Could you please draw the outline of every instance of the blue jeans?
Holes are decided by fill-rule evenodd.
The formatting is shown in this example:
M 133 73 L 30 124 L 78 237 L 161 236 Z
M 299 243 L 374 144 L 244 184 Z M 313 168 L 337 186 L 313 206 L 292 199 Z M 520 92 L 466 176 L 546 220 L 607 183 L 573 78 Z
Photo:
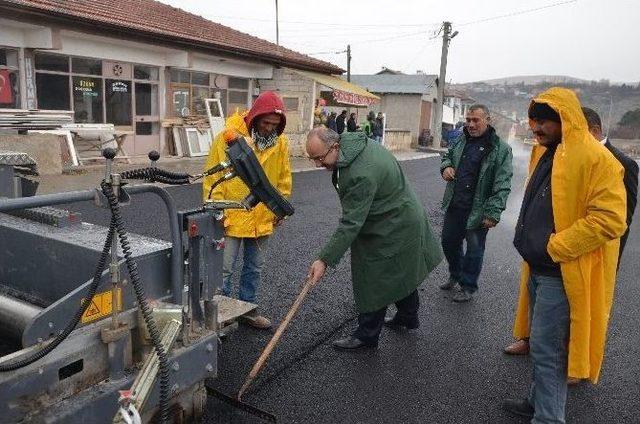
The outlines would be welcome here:
M 567 372 L 569 328 L 569 305 L 561 278 L 537 275 L 532 275 L 529 281 L 528 286 L 530 300 L 530 317 L 531 329 L 529 342 L 530 346 L 530 354 L 533 366 L 533 381 L 530 388 L 529 403 L 536 408 L 532 424 L 565 423 L 565 409 L 567 394 Z
M 241 247 L 243 247 L 243 264 L 239 284 L 238 298 L 243 301 L 254 303 L 261 276 L 261 272 L 265 257 L 265 251 L 267 247 L 268 236 L 256 238 L 239 238 L 226 236 L 223 263 L 223 293 L 225 296 L 232 297 L 232 280 Z
M 486 228 L 470 229 L 466 229 L 469 210 L 454 208 L 448 208 L 444 220 L 442 232 L 442 243 L 443 251 L 449 265 L 449 269 L 450 277 L 458 282 L 463 290 L 470 292 L 475 292 L 478 288 L 478 279 L 482 268 L 486 237 L 488 231 Z M 466 241 L 466 252 L 463 251 L 463 242 Z

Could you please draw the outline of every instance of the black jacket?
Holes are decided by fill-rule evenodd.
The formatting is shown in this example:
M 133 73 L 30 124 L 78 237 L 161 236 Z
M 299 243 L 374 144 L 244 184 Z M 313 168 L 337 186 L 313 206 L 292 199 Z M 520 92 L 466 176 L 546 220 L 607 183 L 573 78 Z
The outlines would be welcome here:
M 347 122 L 347 131 L 349 132 L 353 132 L 357 131 L 357 125 L 355 119 L 350 118 Z
M 337 132 L 338 134 L 342 134 L 344 132 L 346 123 L 345 124 L 345 120 L 346 116 L 340 115 L 339 114 L 336 118 L 336 124 Z
M 639 168 L 637 163 L 615 147 L 607 139 L 605 146 L 623 166 L 624 170 L 624 184 L 627 196 L 627 216 L 626 221 L 628 227 L 624 234 L 621 238 L 620 251 L 619 255 L 621 256 L 625 246 L 633 216 L 637 204 L 638 186 L 638 178 Z
M 554 262 L 547 251 L 547 247 L 551 234 L 555 232 L 554 216 L 552 204 L 551 174 L 552 170 L 555 148 L 549 148 L 542 156 L 530 178 L 526 188 L 515 232 L 514 245 L 522 257 L 530 267 L 533 274 L 550 276 L 561 277 L 560 265 Z

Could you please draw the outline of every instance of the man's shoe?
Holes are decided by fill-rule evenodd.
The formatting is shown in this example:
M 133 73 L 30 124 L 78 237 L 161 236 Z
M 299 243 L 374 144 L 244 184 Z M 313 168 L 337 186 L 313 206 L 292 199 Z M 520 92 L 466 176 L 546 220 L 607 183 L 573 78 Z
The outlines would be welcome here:
M 454 302 L 461 303 L 470 301 L 473 297 L 473 293 L 462 289 L 455 294 L 452 299 Z
M 568 377 L 567 380 L 567 385 L 570 386 L 574 386 L 578 385 L 581 381 L 581 379 L 570 377 Z
M 450 290 L 455 287 L 458 283 L 456 280 L 451 277 L 449 277 L 449 279 L 445 282 L 441 284 L 440 284 L 439 288 L 443 290 Z
M 392 329 L 396 330 L 400 330 L 404 329 L 411 330 L 419 328 L 419 322 L 417 318 L 413 320 L 407 320 L 399 319 L 397 315 L 392 318 L 385 318 L 384 325 Z
M 515 342 L 504 348 L 504 353 L 511 355 L 529 355 L 529 344 L 528 340 L 524 339 L 520 339 Z
M 527 399 L 506 399 L 502 405 L 502 409 L 512 414 L 523 417 L 528 418 L 533 418 L 535 412 L 534 408 Z
M 335 341 L 333 343 L 334 348 L 341 350 L 371 349 L 377 347 L 377 343 L 367 343 L 353 336 L 349 336 Z
M 269 329 L 271 326 L 271 321 L 267 318 L 258 314 L 249 314 L 238 317 L 239 321 L 244 324 L 248 325 L 257 329 Z

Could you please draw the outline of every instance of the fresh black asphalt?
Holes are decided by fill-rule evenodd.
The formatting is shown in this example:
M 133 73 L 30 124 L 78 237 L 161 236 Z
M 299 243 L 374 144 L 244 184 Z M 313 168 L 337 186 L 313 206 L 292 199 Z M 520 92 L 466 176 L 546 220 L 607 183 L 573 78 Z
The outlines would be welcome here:
M 441 264 L 420 287 L 421 327 L 413 332 L 396 332 L 384 329 L 378 350 L 361 352 L 338 352 L 331 347 L 331 340 L 348 334 L 355 325 L 348 256 L 311 292 L 258 378 L 242 400 L 275 414 L 281 423 L 524 423 L 501 412 L 500 403 L 504 398 L 526 396 L 530 379 L 530 363 L 528 357 L 507 357 L 501 349 L 512 341 L 511 330 L 518 288 L 519 258 L 512 245 L 513 229 L 519 208 L 527 158 L 523 151 L 514 158 L 519 171 L 514 178 L 508 209 L 498 227 L 489 232 L 480 289 L 474 300 L 467 304 L 455 304 L 437 285 L 447 278 L 445 263 Z M 640 423 L 640 317 L 639 274 L 640 235 L 636 218 L 620 269 L 602 377 L 597 387 L 584 383 L 570 390 L 567 408 L 567 423 Z M 277 324 L 284 316 L 298 293 L 309 265 L 338 222 L 340 211 L 337 195 L 331 186 L 329 172 L 320 170 L 295 174 L 292 202 L 297 211 L 273 236 L 266 251 L 267 259 L 259 294 L 261 310 Z M 218 378 L 207 383 L 228 394 L 234 394 L 273 333 L 241 327 L 221 345 Z M 442 220 L 439 204 L 445 187 L 439 173 L 438 157 L 402 162 L 406 175 L 426 207 L 436 232 L 440 232 Z M 168 239 L 167 223 L 162 206 L 152 196 L 140 195 L 124 211 L 129 231 Z M 204 420 L 208 423 L 259 423 L 259 419 L 232 409 L 215 399 L 209 399 Z M 200 199 L 200 185 L 168 188 L 181 209 L 197 207 Z M 107 214 L 85 203 L 71 207 L 82 212 L 85 220 L 105 224 Z

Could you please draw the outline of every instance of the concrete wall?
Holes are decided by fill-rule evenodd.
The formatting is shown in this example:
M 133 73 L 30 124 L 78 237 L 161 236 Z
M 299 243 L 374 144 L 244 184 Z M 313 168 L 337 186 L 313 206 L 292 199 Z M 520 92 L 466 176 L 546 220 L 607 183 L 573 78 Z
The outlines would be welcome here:
M 306 139 L 306 135 L 311 127 L 315 100 L 317 97 L 319 88 L 313 80 L 303 77 L 296 73 L 286 69 L 279 68 L 274 70 L 272 79 L 262 79 L 258 80 L 257 85 L 261 92 L 268 91 L 276 91 L 282 98 L 289 97 L 298 99 L 298 106 L 297 110 L 287 110 L 287 125 L 284 133 L 289 137 L 291 154 L 295 156 L 304 155 L 304 143 Z
M 381 97 L 380 103 L 371 105 L 368 109 L 377 112 L 382 112 L 386 114 L 386 127 L 391 129 L 404 130 L 409 131 L 413 142 L 417 142 L 421 120 L 422 100 L 421 95 L 385 94 L 383 95 L 375 93 Z
M 388 150 L 393 151 L 399 151 L 410 150 L 413 144 L 412 139 L 411 132 L 406 130 L 392 129 L 387 129 L 385 133 L 384 145 Z
M 64 137 L 51 134 L 31 134 L 29 135 L 0 135 L 0 151 L 10 151 L 26 153 L 36 161 L 39 173 L 42 175 L 48 175 L 61 174 L 63 165 L 62 146 L 66 146 Z

